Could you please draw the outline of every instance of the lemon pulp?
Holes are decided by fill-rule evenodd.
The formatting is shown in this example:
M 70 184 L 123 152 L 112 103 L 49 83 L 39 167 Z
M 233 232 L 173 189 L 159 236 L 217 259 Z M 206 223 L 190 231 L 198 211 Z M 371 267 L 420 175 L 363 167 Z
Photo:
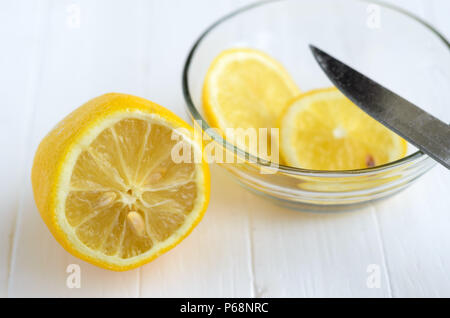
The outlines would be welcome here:
M 126 259 L 144 253 L 157 243 L 165 240 L 181 226 L 192 209 L 197 195 L 195 181 L 195 163 L 174 163 L 171 159 L 171 150 L 176 141 L 171 138 L 172 130 L 162 125 L 139 119 L 124 119 L 106 129 L 79 155 L 72 173 L 69 192 L 65 205 L 66 219 L 74 229 L 78 239 L 90 248 L 111 256 L 115 256 Z M 135 231 L 138 226 L 143 226 L 143 231 Z
M 293 100 L 280 119 L 280 149 L 284 160 L 291 166 L 317 170 L 346 170 L 366 168 L 384 164 L 402 158 L 406 153 L 407 145 L 406 141 L 382 125 L 362 111 L 335 88 L 310 91 Z

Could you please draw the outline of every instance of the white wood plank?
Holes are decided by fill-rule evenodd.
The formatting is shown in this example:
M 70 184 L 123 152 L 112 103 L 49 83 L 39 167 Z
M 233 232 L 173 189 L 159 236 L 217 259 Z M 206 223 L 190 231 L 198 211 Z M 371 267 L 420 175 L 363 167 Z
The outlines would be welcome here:
M 27 152 L 25 144 L 30 134 L 30 127 L 33 105 L 33 99 L 39 74 L 38 56 L 40 49 L 40 36 L 42 32 L 41 24 L 43 16 L 37 2 L 29 3 L 25 1 L 10 1 L 2 3 L 0 13 L 0 37 L 2 41 L 2 49 L 0 53 L 0 93 L 2 100 L 0 123 L 0 147 L 2 151 L 0 170 L 0 175 L 3 181 L 0 187 L 0 209 L 1 213 L 0 230 L 0 298 L 7 295 L 8 280 L 17 210 L 19 206 L 19 199 L 24 193 L 23 184 L 29 182 L 26 175 L 25 156 Z
M 25 185 L 26 192 L 21 199 L 19 214 L 19 222 L 16 234 L 8 296 L 138 296 L 139 270 L 120 274 L 103 270 L 74 258 L 64 251 L 52 238 L 39 216 L 33 201 L 29 179 L 29 174 L 33 152 L 42 137 L 64 116 L 90 98 L 107 92 L 116 90 L 135 93 L 140 84 L 136 75 L 140 70 L 139 62 L 134 57 L 139 45 L 135 30 L 139 27 L 137 18 L 139 7 L 123 1 L 108 1 L 102 2 L 84 1 L 80 3 L 81 15 L 81 23 L 79 28 L 70 28 L 67 24 L 67 5 L 72 2 L 50 2 L 42 58 L 42 67 L 35 102 L 34 119 L 32 125 L 32 135 L 26 146 L 31 150 L 27 155 L 26 164 L 22 167 L 27 173 Z M 66 266 L 72 263 L 81 264 L 81 289 L 69 289 L 66 285 Z
M 370 207 L 357 210 L 353 212 L 344 212 L 333 214 L 316 214 L 289 210 L 270 205 L 266 200 L 248 194 L 247 202 L 253 202 L 247 206 L 251 214 L 252 237 L 256 296 L 263 297 L 390 297 L 389 278 L 386 271 L 383 253 L 383 242 L 380 241 L 378 229 Z M 380 282 L 380 288 L 369 288 L 366 283 L 370 273 L 366 272 L 371 264 L 379 266 Z
M 450 174 L 444 167 L 436 167 L 402 193 L 383 202 L 379 203 L 375 206 L 382 231 L 382 236 L 385 243 L 386 256 L 391 277 L 392 293 L 394 297 L 450 297 L 450 280 L 448 276 L 448 270 L 450 266 L 450 238 L 448 229 L 450 228 L 450 200 L 449 196 L 450 184 Z
M 394 297 L 450 297 L 450 280 L 447 273 L 450 266 L 450 238 L 448 230 L 450 223 L 450 199 L 448 195 L 450 191 L 450 174 L 445 168 L 438 166 L 424 176 L 408 189 L 402 193 L 388 200 L 375 205 L 383 239 L 386 243 L 385 248 L 388 267 L 391 277 L 392 293 Z M 450 20 L 448 19 L 450 11 L 450 2 L 444 0 L 422 1 L 397 1 L 393 2 L 414 13 L 436 27 L 446 35 L 450 34 Z M 428 92 L 430 101 L 439 102 L 439 89 Z M 445 88 L 445 83 L 436 83 L 437 87 Z
M 146 23 L 152 19 L 145 15 L 146 2 L 80 2 L 81 16 L 81 27 L 72 29 L 65 27 L 68 2 L 52 3 L 46 39 L 41 81 L 39 85 L 39 95 L 36 101 L 36 113 L 33 125 L 33 138 L 29 142 L 30 148 L 35 149 L 40 139 L 63 116 L 89 98 L 110 91 L 119 91 L 144 96 L 165 105 L 181 115 L 185 112 L 180 88 L 181 68 L 193 37 L 178 38 L 179 27 L 189 22 L 174 23 L 178 20 L 169 20 L 164 27 L 172 34 L 171 43 L 166 40 L 167 33 L 162 32 L 161 24 Z M 108 296 L 173 295 L 182 290 L 178 281 L 168 266 L 160 267 L 158 279 L 166 277 L 163 281 L 155 281 L 155 263 L 150 265 L 148 270 L 143 269 L 143 280 L 139 282 L 141 269 L 121 274 L 101 270 L 69 255 L 55 242 L 40 219 L 33 202 L 30 185 L 27 186 L 21 205 L 19 222 L 13 259 L 13 270 L 10 277 L 9 296 Z M 210 255 L 204 245 L 210 243 L 203 238 L 215 236 L 218 240 L 229 229 L 213 224 L 204 228 L 208 233 L 203 237 L 199 236 L 190 249 L 176 249 L 186 254 L 170 254 L 178 260 L 173 263 L 186 269 L 181 276 L 185 281 L 188 274 L 194 279 L 193 284 L 196 288 L 186 285 L 184 291 L 191 291 L 190 295 L 206 295 L 210 293 L 223 296 L 232 294 L 248 296 L 249 284 L 245 245 L 238 238 L 246 236 L 246 224 L 239 212 L 235 214 L 240 224 L 240 237 L 227 232 L 232 244 L 223 250 L 230 252 L 221 254 L 223 274 L 218 276 L 216 271 L 210 271 L 210 279 L 216 276 L 216 286 L 211 286 L 201 273 L 205 274 L 206 269 L 192 275 L 191 271 L 198 270 L 196 262 L 203 257 L 209 259 L 201 266 L 211 269 L 210 263 L 221 259 Z M 68 289 L 65 284 L 68 274 L 64 271 L 70 263 L 81 264 L 82 289 Z M 197 250 L 198 258 L 193 258 L 190 267 L 186 260 L 193 250 Z M 237 260 L 229 257 L 231 251 L 237 255 L 242 254 Z M 32 151 L 27 157 L 27 165 L 31 165 Z M 182 39 L 186 48 L 180 49 L 178 44 Z M 156 262 L 171 262 L 163 257 Z M 184 5 L 194 11 L 198 8 Z M 201 31 L 194 29 L 195 37 Z M 239 253 L 232 247 L 241 248 Z M 155 6 L 163 3 L 154 1 Z M 222 250 L 214 246 L 216 252 Z M 167 49 L 176 54 L 169 54 Z M 236 226 L 230 223 L 231 229 Z M 217 12 L 222 13 L 219 6 Z M 146 40 L 151 35 L 151 41 Z
M 141 269 L 141 295 L 145 297 L 227 297 L 234 296 L 247 297 L 251 296 L 251 270 L 248 266 L 249 260 L 248 231 L 248 215 L 242 210 L 244 199 L 241 189 L 225 176 L 223 171 L 213 168 L 212 179 L 212 192 L 211 203 L 204 219 L 196 230 L 177 248 Z M 143 95 L 173 110 L 186 119 L 185 104 L 181 90 L 181 79 L 182 69 L 189 50 L 195 40 L 204 29 L 225 13 L 247 1 L 223 1 L 212 3 L 206 0 L 186 1 L 155 1 L 151 7 L 140 11 L 148 14 L 142 29 L 147 30 L 144 48 L 146 63 Z
M 380 234 L 380 227 L 373 208 L 369 206 L 350 213 L 311 214 L 286 210 L 268 205 L 266 201 L 252 197 L 245 201 L 253 203 L 248 208 L 251 212 L 253 261 L 256 296 L 283 297 L 297 296 L 302 297 L 330 297 L 334 296 L 347 297 L 391 297 L 391 291 L 389 271 L 385 257 L 385 243 Z M 373 263 L 380 271 L 380 288 L 371 288 L 367 287 L 368 271 Z
M 447 212 L 450 208 L 447 201 L 440 199 L 449 188 L 448 182 L 444 184 L 441 177 L 441 192 L 436 193 L 422 179 L 415 189 L 428 195 L 428 200 L 417 193 L 408 196 L 408 192 L 400 194 L 393 200 L 387 200 L 380 204 L 385 208 L 380 209 L 378 204 L 374 204 L 355 213 L 331 215 L 304 215 L 280 209 L 268 208 L 266 202 L 262 200 L 257 204 L 254 198 L 247 200 L 252 202 L 252 239 L 255 275 L 255 288 L 257 296 L 300 296 L 304 297 L 317 296 L 336 296 L 353 297 L 435 295 L 448 295 L 448 279 L 444 277 L 444 269 L 448 267 L 448 258 L 443 256 L 448 250 L 448 236 L 444 231 L 448 224 Z M 430 205 L 429 200 L 434 200 L 441 227 L 433 222 L 431 215 L 428 220 L 412 221 L 415 230 L 410 232 L 405 230 L 413 225 L 409 223 L 400 233 L 411 240 L 415 233 L 428 233 L 422 227 L 437 227 L 440 231 L 427 240 L 422 240 L 422 245 L 411 243 L 407 247 L 409 262 L 419 262 L 418 256 L 433 256 L 426 263 L 427 271 L 421 271 L 420 266 L 410 266 L 405 270 L 405 246 L 397 247 L 392 243 L 399 229 L 392 229 L 387 225 L 402 224 L 402 217 L 392 215 L 392 208 L 413 214 L 421 214 L 426 207 Z M 366 284 L 368 264 L 378 264 L 382 270 L 380 289 L 369 289 Z M 408 1 L 408 9 L 416 13 L 420 8 L 421 2 Z M 406 284 L 416 277 L 422 277 L 413 286 Z M 441 241 L 433 253 L 429 251 L 440 237 Z M 420 248 L 422 253 L 415 255 L 414 250 Z M 425 262 L 420 258 L 420 265 Z

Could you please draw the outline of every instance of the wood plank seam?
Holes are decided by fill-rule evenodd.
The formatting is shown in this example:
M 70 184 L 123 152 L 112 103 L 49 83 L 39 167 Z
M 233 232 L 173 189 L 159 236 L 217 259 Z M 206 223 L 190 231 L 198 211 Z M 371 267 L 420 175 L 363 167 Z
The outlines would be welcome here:
M 394 296 L 392 291 L 392 287 L 390 277 L 390 271 L 387 260 L 385 248 L 385 244 L 382 233 L 380 224 L 378 218 L 376 205 L 372 203 L 368 203 L 371 209 L 371 213 L 373 217 L 376 229 L 377 237 L 378 242 L 381 254 L 382 266 L 384 267 L 385 277 L 387 284 L 388 296 L 389 298 L 393 298 Z
M 260 298 L 261 296 L 256 287 L 255 271 L 254 254 L 253 234 L 252 225 L 252 218 L 251 213 L 248 213 L 248 227 L 247 231 L 248 259 L 248 263 L 250 278 L 250 297 L 253 298 Z

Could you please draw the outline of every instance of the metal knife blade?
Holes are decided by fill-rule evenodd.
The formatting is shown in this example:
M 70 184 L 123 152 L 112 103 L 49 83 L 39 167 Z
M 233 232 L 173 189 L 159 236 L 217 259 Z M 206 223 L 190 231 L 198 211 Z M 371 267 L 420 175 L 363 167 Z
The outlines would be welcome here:
M 310 44 L 313 54 L 322 69 L 337 88 L 349 99 L 369 115 L 411 143 L 450 170 L 450 126 L 403 98 L 326 53 Z

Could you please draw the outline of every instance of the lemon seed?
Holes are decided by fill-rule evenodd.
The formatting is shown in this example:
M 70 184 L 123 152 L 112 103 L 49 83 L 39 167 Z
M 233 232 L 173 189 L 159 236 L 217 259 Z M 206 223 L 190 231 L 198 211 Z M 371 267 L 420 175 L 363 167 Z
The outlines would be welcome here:
M 145 226 L 144 221 L 141 215 L 138 213 L 134 211 L 130 211 L 127 215 L 127 220 L 129 225 L 132 229 L 135 234 L 140 237 L 143 237 L 145 233 Z

